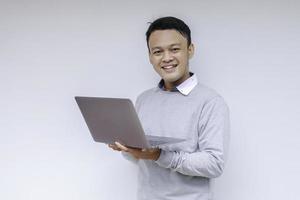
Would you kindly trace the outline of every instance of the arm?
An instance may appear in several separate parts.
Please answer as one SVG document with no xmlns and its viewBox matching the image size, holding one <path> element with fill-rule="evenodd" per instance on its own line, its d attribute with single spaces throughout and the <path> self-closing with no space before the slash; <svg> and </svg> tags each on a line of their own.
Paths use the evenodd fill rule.
<svg viewBox="0 0 300 200">
<path fill-rule="evenodd" d="M 201 112 L 201 116 L 198 123 L 198 131 L 199 135 L 198 139 L 199 149 L 197 152 L 189 153 L 185 152 L 167 151 L 162 150 L 159 158 L 155 162 L 160 166 L 165 168 L 169 168 L 185 175 L 194 176 L 200 176 L 210 178 L 214 178 L 220 176 L 223 172 L 225 160 L 227 154 L 227 150 L 229 141 L 229 113 L 227 105 L 221 97 L 215 97 L 205 104 Z"/>
</svg>

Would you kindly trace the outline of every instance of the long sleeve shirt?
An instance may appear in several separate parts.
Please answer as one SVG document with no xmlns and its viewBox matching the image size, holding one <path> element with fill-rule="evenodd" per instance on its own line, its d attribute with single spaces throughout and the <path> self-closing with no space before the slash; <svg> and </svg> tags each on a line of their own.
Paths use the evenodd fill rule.
<svg viewBox="0 0 300 200">
<path fill-rule="evenodd" d="M 223 171 L 226 158 L 229 140 L 229 114 L 228 107 L 222 97 L 213 90 L 197 82 L 197 77 L 193 75 L 172 91 L 165 91 L 161 81 L 159 86 L 148 90 L 139 95 L 136 102 L 136 109 L 146 135 L 173 137 L 184 139 L 184 141 L 178 143 L 162 145 L 160 157 L 156 161 L 148 160 L 136 160 L 139 167 L 138 182 L 138 199 L 141 200 L 206 200 L 211 199 L 210 179 L 215 178 L 221 175 Z"/>
</svg>

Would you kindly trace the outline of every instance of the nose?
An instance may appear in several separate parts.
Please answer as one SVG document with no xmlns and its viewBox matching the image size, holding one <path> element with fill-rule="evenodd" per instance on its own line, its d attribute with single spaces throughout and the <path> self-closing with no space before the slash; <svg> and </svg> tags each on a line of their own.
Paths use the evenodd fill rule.
<svg viewBox="0 0 300 200">
<path fill-rule="evenodd" d="M 167 51 L 165 52 L 164 53 L 162 59 L 163 62 L 169 62 L 173 60 L 173 57 L 171 53 Z"/>
</svg>

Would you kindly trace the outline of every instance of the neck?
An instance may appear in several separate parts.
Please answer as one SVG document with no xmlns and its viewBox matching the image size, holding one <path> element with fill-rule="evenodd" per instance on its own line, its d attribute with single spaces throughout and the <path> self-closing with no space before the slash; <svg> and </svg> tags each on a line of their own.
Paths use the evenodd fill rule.
<svg viewBox="0 0 300 200">
<path fill-rule="evenodd" d="M 189 70 L 184 76 L 177 80 L 173 82 L 168 82 L 164 81 L 164 87 L 167 91 L 171 91 L 173 88 L 179 85 L 190 77 L 190 75 Z"/>
</svg>

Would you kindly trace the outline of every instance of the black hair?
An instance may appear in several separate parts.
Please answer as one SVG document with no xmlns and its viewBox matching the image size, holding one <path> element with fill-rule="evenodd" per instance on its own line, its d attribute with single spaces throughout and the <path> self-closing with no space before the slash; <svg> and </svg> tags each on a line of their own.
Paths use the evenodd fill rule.
<svg viewBox="0 0 300 200">
<path fill-rule="evenodd" d="M 152 33 L 157 30 L 165 30 L 172 29 L 178 31 L 181 35 L 187 39 L 187 43 L 189 47 L 191 43 L 191 33 L 190 29 L 186 23 L 185 25 L 185 22 L 177 18 L 170 16 L 167 17 L 165 17 L 159 18 L 152 22 L 149 27 L 146 33 L 146 40 L 148 49 L 150 52 L 149 47 L 149 38 Z"/>
</svg>

